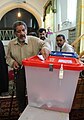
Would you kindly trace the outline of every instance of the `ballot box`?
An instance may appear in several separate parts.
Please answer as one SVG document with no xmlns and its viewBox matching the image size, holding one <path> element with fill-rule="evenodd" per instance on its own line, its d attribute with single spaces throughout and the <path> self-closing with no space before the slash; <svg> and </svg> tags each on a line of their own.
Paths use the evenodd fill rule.
<svg viewBox="0 0 84 120">
<path fill-rule="evenodd" d="M 22 62 L 25 68 L 26 82 L 27 88 L 28 100 L 29 106 L 49 110 L 62 112 L 69 113 L 71 109 L 75 93 L 78 81 L 80 71 L 84 70 L 84 66 L 82 62 L 81 62 L 77 59 L 73 57 L 54 56 L 50 56 L 45 60 L 43 59 L 41 55 L 37 55 L 39 56 L 35 56 L 28 58 L 24 59 Z"/>
</svg>

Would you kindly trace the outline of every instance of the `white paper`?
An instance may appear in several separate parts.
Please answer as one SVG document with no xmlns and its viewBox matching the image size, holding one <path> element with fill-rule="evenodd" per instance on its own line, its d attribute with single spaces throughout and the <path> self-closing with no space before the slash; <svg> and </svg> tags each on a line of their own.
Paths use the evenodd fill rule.
<svg viewBox="0 0 84 120">
<path fill-rule="evenodd" d="M 39 59 L 43 61 L 44 59 L 42 55 L 36 55 L 40 58 Z"/>
</svg>

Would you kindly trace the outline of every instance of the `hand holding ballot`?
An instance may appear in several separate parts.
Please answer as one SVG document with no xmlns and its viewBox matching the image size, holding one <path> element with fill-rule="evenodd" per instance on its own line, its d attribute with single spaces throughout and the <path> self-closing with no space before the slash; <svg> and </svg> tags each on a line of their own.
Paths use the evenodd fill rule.
<svg viewBox="0 0 84 120">
<path fill-rule="evenodd" d="M 51 51 L 46 48 L 42 48 L 41 52 L 44 59 L 45 59 L 49 56 L 50 52 Z"/>
</svg>

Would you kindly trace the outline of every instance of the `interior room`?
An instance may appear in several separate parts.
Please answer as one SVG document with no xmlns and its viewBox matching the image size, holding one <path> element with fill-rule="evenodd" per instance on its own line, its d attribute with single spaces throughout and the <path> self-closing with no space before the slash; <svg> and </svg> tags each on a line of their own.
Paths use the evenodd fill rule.
<svg viewBox="0 0 84 120">
<path fill-rule="evenodd" d="M 28 112 L 26 107 L 20 116 L 19 112 L 19 108 L 16 96 L 16 86 L 14 69 L 7 64 L 8 68 L 8 75 L 9 79 L 8 84 L 8 94 L 6 95 L 1 95 L 1 92 L 0 95 L 0 120 L 32 120 L 36 119 L 42 120 L 40 119 L 47 120 L 52 120 L 56 119 L 55 113 L 56 115 L 57 113 L 57 120 L 84 120 L 84 67 L 80 66 L 80 70 L 79 69 L 77 70 L 77 68 L 79 64 L 83 64 L 84 60 L 84 0 L 31 0 L 0 0 L 0 40 L 2 43 L 4 47 L 5 53 L 5 60 L 7 55 L 8 49 L 9 51 L 8 46 L 11 40 L 17 38 L 17 34 L 15 34 L 16 30 L 15 32 L 13 28 L 13 23 L 17 21 L 23 21 L 27 26 L 27 33 L 26 35 L 30 37 L 33 36 L 33 33 L 36 33 L 36 37 L 40 39 L 39 36 L 39 32 L 38 32 L 40 28 L 44 28 L 46 29 L 47 37 L 50 41 L 51 47 L 51 51 L 56 51 L 56 36 L 64 34 L 67 43 L 73 47 L 74 51 L 77 55 L 76 63 L 78 60 L 77 66 L 74 64 L 73 68 L 69 68 L 67 67 L 64 69 L 68 69 L 63 72 L 69 71 L 68 70 L 76 71 L 74 74 L 74 72 L 68 73 L 65 75 L 67 76 L 66 80 L 73 78 L 72 81 L 73 83 L 71 86 L 71 90 L 69 90 L 68 85 L 68 83 L 66 86 L 67 90 L 63 89 L 65 93 L 65 91 L 69 92 L 69 94 L 65 95 L 66 96 L 62 98 L 66 101 L 70 98 L 69 102 L 70 102 L 71 99 L 70 109 L 68 112 L 64 112 L 63 109 L 60 112 L 59 108 L 55 110 L 50 113 L 45 113 L 45 108 L 41 113 L 41 109 L 43 110 L 44 104 L 40 110 L 37 106 L 35 107 L 36 111 L 35 112 L 35 116 L 32 107 L 34 106 L 29 104 L 29 108 Z M 29 75 L 30 79 L 36 78 L 37 79 L 43 78 L 45 76 L 46 80 L 45 78 L 46 83 L 47 75 L 45 74 L 46 70 L 44 69 L 43 69 L 42 65 L 37 69 L 38 64 L 33 72 L 33 69 L 30 73 L 25 73 L 26 74 L 30 74 L 32 75 L 31 76 Z M 34 88 L 34 84 L 30 87 L 28 86 L 32 84 L 31 81 L 26 88 L 29 87 L 27 93 L 25 97 L 26 99 L 27 106 L 28 106 L 27 100 L 31 98 L 31 96 L 30 95 L 28 99 L 28 92 L 31 92 L 35 92 L 35 91 L 39 85 L 40 83 L 42 85 L 38 80 L 36 88 L 34 91 L 30 89 L 30 91 L 29 90 L 29 88 L 33 88 Z M 53 79 L 51 80 L 55 79 L 51 77 L 56 75 L 55 74 L 58 76 L 58 71 L 54 74 L 54 66 L 52 64 L 49 64 L 49 70 L 47 70 L 53 71 L 53 75 L 52 74 L 52 72 L 48 73 L 49 78 L 47 79 Z M 35 71 L 39 74 L 40 74 L 40 68 L 41 66 L 43 70 L 42 69 L 42 77 L 39 75 L 34 75 Z M 79 71 L 76 83 L 74 83 L 74 76 L 75 76 L 78 70 Z M 53 90 L 56 90 L 53 86 L 55 86 L 54 83 L 51 88 L 49 87 L 52 92 L 48 93 L 52 96 Z M 28 70 L 31 70 L 30 66 L 35 67 L 32 62 L 32 57 L 30 65 L 28 63 L 28 65 L 30 69 Z M 72 92 L 73 96 L 70 97 L 70 93 L 72 89 L 72 86 L 74 87 L 74 92 Z M 36 116 L 37 114 L 38 112 L 38 116 L 43 114 L 45 117 L 41 118 Z M 38 90 L 36 96 L 34 96 L 34 93 L 33 94 L 33 98 L 35 97 L 35 100 L 38 95 L 40 91 L 40 89 L 38 93 Z M 44 89 L 45 93 L 41 92 L 41 94 L 47 93 L 47 89 Z M 51 63 L 53 62 L 52 56 L 48 56 L 51 57 Z M 57 107 L 61 105 L 60 101 L 58 104 L 57 105 Z M 68 62 L 68 58 L 64 57 L 64 61 L 66 58 Z M 59 94 L 55 99 L 59 98 Z M 60 82 L 61 86 L 60 89 L 62 87 L 62 83 Z M 62 96 L 59 91 L 55 94 L 59 93 Z M 64 108 L 63 104 L 65 104 L 66 103 L 61 103 Z M 62 117 L 61 116 L 61 112 L 63 112 Z M 47 85 L 45 84 L 44 83 L 43 87 Z M 43 99 L 44 98 L 40 98 L 40 100 Z M 75 84 L 75 88 L 73 85 Z M 58 84 L 56 87 L 58 88 Z M 49 105 L 51 105 L 50 103 L 49 101 Z M 30 115 L 30 111 L 32 111 L 31 113 Z M 29 103 L 31 104 L 31 100 L 30 102 Z M 68 102 L 67 107 L 69 104 Z M 25 52 L 27 52 L 26 49 Z M 10 54 L 12 54 L 11 51 Z M 37 59 L 36 56 L 35 59 Z M 23 64 L 25 64 L 24 61 Z M 70 74 L 70 76 L 67 75 Z M 49 114 L 50 118 L 48 116 Z M 33 56 L 35 55 L 30 55 Z M 45 101 L 40 101 L 43 102 Z M 33 113 L 33 118 L 32 116 Z"/>
</svg>

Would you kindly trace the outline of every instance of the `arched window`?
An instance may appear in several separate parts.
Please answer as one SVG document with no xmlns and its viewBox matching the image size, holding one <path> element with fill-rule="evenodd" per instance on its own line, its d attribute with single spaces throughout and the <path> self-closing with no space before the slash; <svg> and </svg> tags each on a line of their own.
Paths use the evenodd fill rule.
<svg viewBox="0 0 84 120">
<path fill-rule="evenodd" d="M 39 28 L 38 22 L 37 21 L 35 17 L 29 12 L 21 8 L 17 8 L 15 9 L 14 9 L 10 11 L 4 15 L 0 22 L 0 40 L 10 40 L 15 37 L 14 34 L 13 29 L 12 31 L 12 26 L 15 21 L 19 20 L 23 21 L 27 24 L 28 30 L 28 35 L 30 31 L 31 32 L 36 32 L 36 34 Z M 21 16 L 19 16 L 18 15 L 18 11 L 19 13 L 19 15 L 21 14 Z"/>
</svg>

